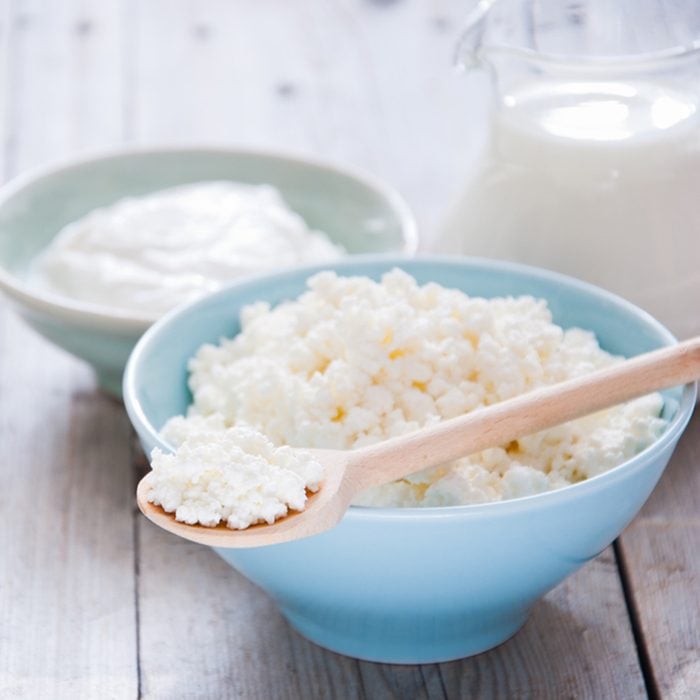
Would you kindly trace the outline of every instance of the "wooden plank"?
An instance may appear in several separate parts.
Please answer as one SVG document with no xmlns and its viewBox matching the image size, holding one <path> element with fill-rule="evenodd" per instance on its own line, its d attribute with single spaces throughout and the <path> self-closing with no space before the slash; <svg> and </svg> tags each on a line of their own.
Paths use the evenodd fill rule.
<svg viewBox="0 0 700 700">
<path fill-rule="evenodd" d="M 619 551 L 636 621 L 649 667 L 648 672 L 658 697 L 676 700 L 696 698 L 700 691 L 700 533 L 700 416 L 697 411 L 657 488 L 637 519 L 627 529 L 619 541 Z"/>
<path fill-rule="evenodd" d="M 8 56 L 9 52 L 8 47 L 11 21 L 10 0 L 0 0 L 0 182 L 4 182 L 7 177 L 6 168 L 6 157 L 7 145 L 6 141 L 9 136 L 7 125 L 8 110 L 7 99 L 7 89 L 9 66 Z"/>
<path fill-rule="evenodd" d="M 439 665 L 397 666 L 353 661 L 316 647 L 289 629 L 268 597 L 221 561 L 208 549 L 179 540 L 143 520 L 139 524 L 141 551 L 149 553 L 140 560 L 140 605 L 143 690 L 148 698 L 169 698 L 176 692 L 187 698 L 281 697 L 296 698 L 348 697 L 417 698 L 578 698 L 583 697 L 646 698 L 646 694 L 613 555 L 610 549 L 546 597 L 535 609 L 529 623 L 517 636 L 499 648 L 471 659 Z"/>
<path fill-rule="evenodd" d="M 363 685 L 369 698 L 391 698 L 397 700 L 408 698 L 415 700 L 444 700 L 448 699 L 439 667 L 435 664 L 427 665 L 403 666 L 360 662 L 359 666 Z"/>
<path fill-rule="evenodd" d="M 506 698 L 617 698 L 624 699 L 645 698 L 646 694 L 613 553 L 609 549 L 545 597 L 535 608 L 529 621 L 520 633 L 497 649 L 465 661 L 440 665 L 447 697 Z"/>
<path fill-rule="evenodd" d="M 121 0 L 102 0 L 98 4 L 87 0 L 63 0 L 59 3 L 36 0 L 15 0 L 10 20 L 13 34 L 8 43 L 10 49 L 6 97 L 9 149 L 7 169 L 11 174 L 49 161 L 122 141 L 125 129 L 124 101 L 125 59 L 123 4 Z"/>
<path fill-rule="evenodd" d="M 268 597 L 227 565 L 208 548 L 190 543 L 164 532 L 142 518 L 139 522 L 139 602 L 142 693 L 151 700 L 186 698 L 193 700 L 237 698 L 268 700 L 272 698 L 304 698 L 321 700 L 331 697 L 352 699 L 364 697 L 356 662 L 323 650 L 301 638 L 287 626 Z"/>
<path fill-rule="evenodd" d="M 473 658 L 444 664 L 408 667 L 360 663 L 364 685 L 377 697 L 406 698 L 553 698 L 647 698 L 612 551 L 607 551 L 548 595 L 537 605 L 524 629 L 502 646 Z"/>
<path fill-rule="evenodd" d="M 89 369 L 38 339 L 4 307 L 0 309 L 0 462 L 0 510 L 6 514 L 0 533 L 0 629 L 0 696 L 46 698 L 109 697 L 134 697 L 136 689 L 136 664 L 133 568 L 132 489 L 128 449 L 129 428 L 121 406 L 98 392 Z"/>
<path fill-rule="evenodd" d="M 89 368 L 44 342 L 23 325 L 3 303 L 0 307 L 0 472 L 0 510 L 6 514 L 0 534 L 0 692 L 2 698 L 133 698 L 137 691 L 136 642 L 133 539 L 133 487 L 129 453 L 129 427 L 121 406 L 99 393 Z M 111 53 L 119 42 L 119 22 L 113 22 L 118 2 L 105 2 L 91 9 L 83 2 L 44 3 L 15 1 L 1 16 L 5 41 L 2 93 L 4 174 L 9 175 L 53 157 L 114 137 L 119 97 Z M 86 27 L 99 28 L 99 39 L 91 39 Z"/>
</svg>

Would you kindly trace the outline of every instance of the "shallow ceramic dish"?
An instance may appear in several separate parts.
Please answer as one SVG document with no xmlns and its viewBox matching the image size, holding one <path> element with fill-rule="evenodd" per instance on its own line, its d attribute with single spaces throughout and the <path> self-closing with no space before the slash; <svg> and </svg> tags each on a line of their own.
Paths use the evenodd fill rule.
<svg viewBox="0 0 700 700">
<path fill-rule="evenodd" d="M 299 213 L 311 227 L 321 230 L 351 253 L 414 253 L 417 246 L 416 227 L 411 213 L 398 193 L 371 177 L 313 160 L 263 152 L 206 148 L 175 148 L 150 150 L 123 150 L 64 163 L 19 177 L 0 190 L 0 289 L 9 297 L 25 320 L 46 338 L 95 366 L 102 386 L 115 395 L 120 393 L 122 373 L 131 348 L 156 317 L 122 312 L 61 297 L 33 287 L 26 277 L 32 261 L 65 224 L 119 199 L 185 183 L 216 179 L 272 184 L 280 190 L 288 205 Z"/>
<path fill-rule="evenodd" d="M 694 384 L 665 392 L 665 416 L 670 422 L 662 437 L 634 458 L 608 472 L 560 490 L 514 500 L 480 505 L 437 508 L 377 509 L 352 507 L 337 528 L 305 540 L 254 549 L 219 549 L 217 554 L 273 596 L 287 620 L 302 634 L 323 647 L 359 658 L 394 663 L 418 663 L 443 661 L 475 654 L 503 642 L 522 627 L 535 601 L 610 544 L 641 508 L 660 476 L 690 416 L 695 400 Z M 330 266 L 342 274 L 362 274 L 375 278 L 398 264 L 423 283 L 433 281 L 485 297 L 528 294 L 547 299 L 557 324 L 592 329 L 608 352 L 630 356 L 675 342 L 671 334 L 645 312 L 600 289 L 560 275 L 529 267 L 476 259 L 420 258 L 412 260 L 359 258 Z M 237 315 L 242 305 L 258 300 L 274 302 L 298 296 L 314 267 L 238 284 L 170 314 L 147 332 L 137 346 L 125 372 L 124 396 L 127 409 L 147 453 L 156 445 L 167 450 L 156 432 L 170 416 L 183 413 L 189 402 L 186 363 L 200 345 L 238 332 Z"/>
</svg>

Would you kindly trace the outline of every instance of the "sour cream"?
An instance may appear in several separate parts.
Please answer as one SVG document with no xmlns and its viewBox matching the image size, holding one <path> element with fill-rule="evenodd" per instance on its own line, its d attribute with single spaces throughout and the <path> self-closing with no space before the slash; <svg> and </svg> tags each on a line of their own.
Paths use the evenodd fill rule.
<svg viewBox="0 0 700 700">
<path fill-rule="evenodd" d="M 240 277 L 302 264 L 312 264 L 336 259 L 344 254 L 343 249 L 332 243 L 325 234 L 310 229 L 300 215 L 291 210 L 274 187 L 221 181 L 195 183 L 162 190 L 144 196 L 122 199 L 109 206 L 95 210 L 64 227 L 36 262 L 31 273 L 33 283 L 62 296 L 116 310 L 157 316 L 182 303 L 190 301 Z"/>
</svg>

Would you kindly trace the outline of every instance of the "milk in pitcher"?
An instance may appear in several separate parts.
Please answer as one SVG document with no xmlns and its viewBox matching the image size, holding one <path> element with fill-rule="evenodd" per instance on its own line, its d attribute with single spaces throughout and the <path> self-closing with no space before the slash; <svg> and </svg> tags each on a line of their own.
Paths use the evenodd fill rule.
<svg viewBox="0 0 700 700">
<path fill-rule="evenodd" d="M 493 76 L 494 92 L 488 139 L 467 184 L 446 219 L 432 247 L 437 251 L 508 259 L 550 268 L 595 283 L 627 298 L 651 312 L 681 337 L 700 332 L 700 50 L 683 49 L 617 60 L 581 60 L 539 55 L 531 49 L 520 52 L 498 48 L 479 57 Z"/>
</svg>

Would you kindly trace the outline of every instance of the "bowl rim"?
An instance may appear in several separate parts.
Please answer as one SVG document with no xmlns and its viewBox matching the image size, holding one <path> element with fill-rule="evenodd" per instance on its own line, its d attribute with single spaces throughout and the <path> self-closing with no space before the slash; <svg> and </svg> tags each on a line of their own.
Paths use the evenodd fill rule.
<svg viewBox="0 0 700 700">
<path fill-rule="evenodd" d="M 61 175 L 67 171 L 95 163 L 133 157 L 190 154 L 258 157 L 265 160 L 285 161 L 291 164 L 333 172 L 363 185 L 380 196 L 394 213 L 400 226 L 403 242 L 401 255 L 414 255 L 418 249 L 419 237 L 415 216 L 405 199 L 396 188 L 373 174 L 353 165 L 340 164 L 330 160 L 297 152 L 271 148 L 237 147 L 233 145 L 199 144 L 184 143 L 147 146 L 114 146 L 88 152 L 75 157 L 61 158 L 24 171 L 0 187 L 0 209 L 12 198 L 45 178 Z M 143 332 L 162 316 L 156 314 L 142 314 L 110 309 L 102 305 L 72 299 L 29 285 L 7 269 L 0 260 L 0 290 L 17 302 L 37 311 L 56 316 L 70 323 L 127 332 Z M 260 276 L 255 274 L 239 279 L 242 280 Z"/>
<path fill-rule="evenodd" d="M 177 323 L 180 318 L 217 297 L 224 297 L 239 289 L 266 281 L 272 285 L 277 280 L 294 277 L 308 276 L 325 269 L 332 269 L 342 274 L 342 269 L 364 264 L 386 264 L 388 270 L 393 265 L 434 264 L 451 267 L 477 267 L 505 272 L 511 271 L 552 281 L 587 293 L 614 304 L 641 320 L 660 335 L 667 346 L 678 342 L 674 335 L 662 324 L 647 312 L 623 298 L 596 285 L 550 270 L 508 261 L 477 257 L 420 254 L 414 257 L 394 255 L 363 255 L 353 256 L 325 265 L 308 266 L 233 283 L 189 304 L 181 306 L 169 312 L 147 330 L 137 343 L 128 360 L 123 379 L 123 397 L 128 416 L 138 435 L 147 434 L 157 446 L 167 449 L 167 445 L 160 438 L 156 429 L 148 418 L 138 398 L 137 372 L 141 359 L 157 340 L 163 329 Z M 386 507 L 350 506 L 344 517 L 385 521 L 403 519 L 438 520 L 455 517 L 469 518 L 501 513 L 514 513 L 555 503 L 564 503 L 584 495 L 604 489 L 608 485 L 627 477 L 629 472 L 638 468 L 677 441 L 687 425 L 693 412 L 697 395 L 697 383 L 689 383 L 684 386 L 675 416 L 671 419 L 662 435 L 643 450 L 615 467 L 583 481 L 561 488 L 528 496 L 499 501 L 466 505 L 419 507 Z"/>
</svg>

